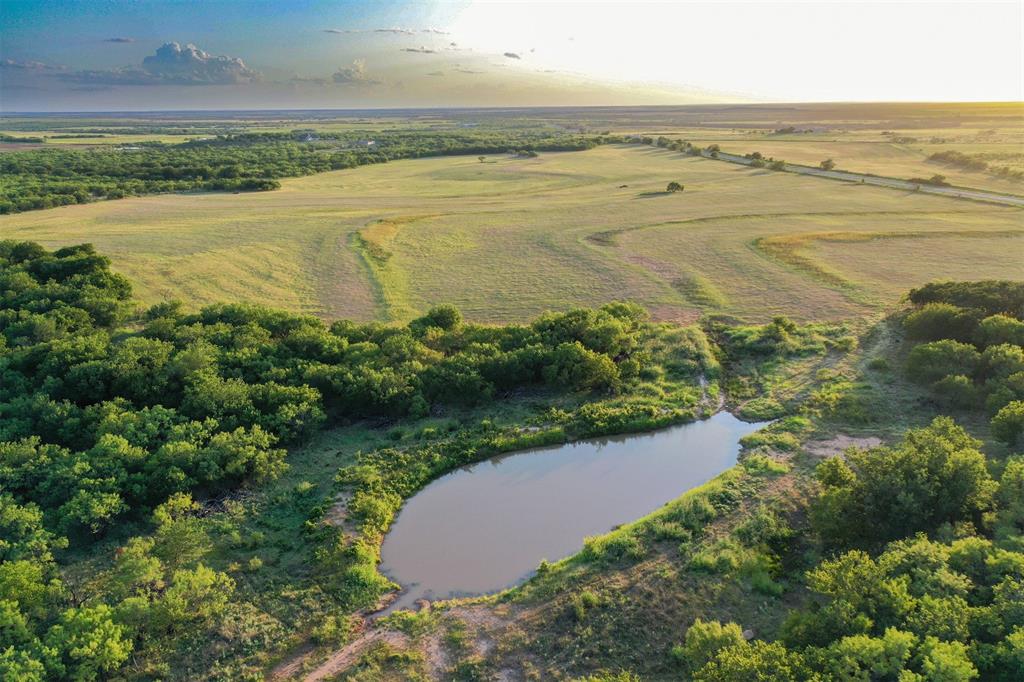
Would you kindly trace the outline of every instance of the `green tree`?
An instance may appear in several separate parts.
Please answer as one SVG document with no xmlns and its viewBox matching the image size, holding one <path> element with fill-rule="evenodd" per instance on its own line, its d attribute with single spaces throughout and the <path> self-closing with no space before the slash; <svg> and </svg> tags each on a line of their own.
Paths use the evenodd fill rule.
<svg viewBox="0 0 1024 682">
<path fill-rule="evenodd" d="M 221 614 L 230 602 L 235 586 L 231 577 L 200 564 L 195 568 L 175 571 L 169 585 L 157 603 L 159 623 L 166 629 L 176 629 L 190 623 L 204 623 Z"/>
<path fill-rule="evenodd" d="M 811 516 L 813 525 L 831 545 L 869 545 L 935 529 L 939 524 L 981 520 L 981 514 L 989 509 L 996 486 L 988 473 L 983 455 L 978 449 L 980 442 L 972 438 L 948 417 L 938 417 L 928 427 L 909 431 L 897 447 L 849 451 L 845 459 L 836 457 L 821 463 L 817 472 L 823 491 L 812 507 Z"/>
<path fill-rule="evenodd" d="M 958 375 L 973 376 L 981 361 L 981 356 L 973 346 L 948 339 L 918 345 L 912 349 L 907 359 L 906 368 L 907 374 L 912 380 L 922 383 L 931 383 L 949 375 Z"/>
<path fill-rule="evenodd" d="M 978 324 L 978 311 L 967 310 L 945 302 L 930 302 L 911 312 L 904 318 L 903 326 L 909 338 L 931 342 L 942 339 L 954 339 L 961 342 L 969 342 L 974 338 Z"/>
<path fill-rule="evenodd" d="M 761 641 L 726 647 L 718 652 L 714 659 L 694 674 L 693 679 L 698 682 L 749 682 L 753 681 L 774 682 L 804 682 L 811 678 L 811 673 L 807 668 L 801 655 L 776 642 L 768 643 Z"/>
<path fill-rule="evenodd" d="M 114 622 L 112 609 L 105 605 L 69 609 L 63 612 L 57 623 L 48 630 L 44 639 L 47 650 L 47 667 L 57 678 L 85 682 L 98 679 L 118 669 L 127 659 L 133 648 L 131 640 L 126 637 L 124 627 Z"/>
<path fill-rule="evenodd" d="M 1014 401 L 1001 408 L 991 421 L 992 433 L 997 439 L 1010 445 L 1016 444 L 1024 431 L 1024 401 Z"/>
<path fill-rule="evenodd" d="M 741 627 L 734 623 L 723 624 L 717 621 L 703 621 L 697 618 L 686 632 L 683 645 L 672 650 L 677 658 L 681 658 L 692 672 L 704 667 L 719 651 L 730 646 L 744 644 L 744 640 Z"/>
</svg>

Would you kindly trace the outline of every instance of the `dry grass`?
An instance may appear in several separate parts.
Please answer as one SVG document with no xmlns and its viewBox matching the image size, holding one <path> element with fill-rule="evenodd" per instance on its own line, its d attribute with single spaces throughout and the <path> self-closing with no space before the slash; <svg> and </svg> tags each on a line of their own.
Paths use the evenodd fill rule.
<svg viewBox="0 0 1024 682">
<path fill-rule="evenodd" d="M 454 302 L 471 319 L 487 321 L 523 320 L 544 311 L 631 297 L 666 319 L 690 319 L 704 310 L 757 320 L 781 313 L 804 319 L 832 319 L 871 315 L 911 286 L 939 277 L 1024 277 L 1024 262 L 1019 258 L 1022 223 L 1020 210 L 756 170 L 646 147 L 620 146 L 579 153 L 543 154 L 537 159 L 455 157 L 404 161 L 284 181 L 282 189 L 269 193 L 166 195 L 69 207 L 0 218 L 3 237 L 34 239 L 51 246 L 88 241 L 112 256 L 116 268 L 131 278 L 146 303 L 174 296 L 196 305 L 223 300 L 249 300 L 334 318 L 405 320 L 437 302 Z M 684 183 L 686 192 L 668 195 L 660 192 L 671 179 Z"/>
</svg>

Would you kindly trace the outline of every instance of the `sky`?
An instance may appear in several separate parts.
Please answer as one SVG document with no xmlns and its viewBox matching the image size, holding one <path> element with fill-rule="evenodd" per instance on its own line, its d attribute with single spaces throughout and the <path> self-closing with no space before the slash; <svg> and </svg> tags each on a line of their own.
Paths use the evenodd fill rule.
<svg viewBox="0 0 1024 682">
<path fill-rule="evenodd" d="M 464 0 L 401 2 L 390 0 L 0 0 L 0 111 L 71 111 L 677 104 L 750 101 L 1019 101 L 1024 99 L 1024 2 L 830 1 L 665 2 L 579 1 L 553 2 Z"/>
</svg>

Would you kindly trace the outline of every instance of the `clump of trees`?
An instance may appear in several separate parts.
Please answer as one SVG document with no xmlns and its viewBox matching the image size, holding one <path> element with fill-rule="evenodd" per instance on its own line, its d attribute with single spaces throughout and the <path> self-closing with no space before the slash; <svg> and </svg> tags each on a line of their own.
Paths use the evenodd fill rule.
<svg viewBox="0 0 1024 682">
<path fill-rule="evenodd" d="M 829 158 L 824 160 L 820 162 L 819 167 L 823 170 L 830 171 L 834 169 L 836 165 L 833 159 Z"/>
<path fill-rule="evenodd" d="M 988 473 L 980 442 L 972 438 L 949 417 L 939 417 L 928 428 L 910 430 L 897 446 L 851 451 L 845 456 L 828 459 L 817 468 L 817 476 L 823 492 L 811 510 L 812 524 L 828 546 L 869 547 L 941 526 L 968 523 L 980 528 L 985 513 L 990 509 L 997 486 Z"/>
<path fill-rule="evenodd" d="M 101 680 L 122 667 L 135 649 L 153 651 L 186 632 L 202 634 L 230 604 L 234 580 L 203 563 L 210 543 L 196 517 L 198 501 L 279 477 L 288 465 L 284 446 L 301 442 L 322 425 L 358 419 L 425 416 L 437 405 L 479 405 L 507 392 L 532 387 L 557 393 L 584 392 L 612 395 L 641 374 L 648 360 L 643 340 L 651 331 L 642 308 L 628 302 L 543 315 L 527 325 L 483 326 L 467 323 L 453 306 L 438 306 L 404 326 L 323 321 L 259 306 L 216 305 L 191 313 L 172 301 L 137 313 L 128 281 L 110 271 L 108 260 L 87 244 L 50 251 L 32 242 L 0 241 L 0 678 Z M 549 433 L 489 431 L 417 450 L 383 450 L 365 455 L 351 476 L 371 475 L 350 509 L 369 537 L 382 530 L 406 494 L 448 468 L 480 458 L 480 453 L 564 440 L 567 432 L 584 435 L 661 425 L 693 417 L 693 411 L 665 410 L 649 404 L 623 404 L 554 416 L 562 424 Z M 391 585 L 375 572 L 375 553 L 338 541 L 317 555 L 318 571 L 335 585 L 338 602 L 356 608 L 367 606 Z M 77 548 L 105 535 L 113 527 L 152 529 L 119 545 L 112 566 L 85 595 L 63 585 L 54 557 L 71 539 Z M 693 349 L 700 362 L 711 362 L 705 341 Z M 690 357 L 693 374 L 702 366 Z"/>
<path fill-rule="evenodd" d="M 936 174 L 928 178 L 915 177 L 908 179 L 908 182 L 920 185 L 926 185 L 939 187 L 950 186 L 950 183 L 947 181 L 945 176 L 940 174 Z"/>
<path fill-rule="evenodd" d="M 666 192 L 671 193 L 684 191 L 684 186 L 680 183 L 676 181 L 672 181 L 667 184 L 666 188 Z"/>
<path fill-rule="evenodd" d="M 898 446 L 850 452 L 823 462 L 817 469 L 823 492 L 811 505 L 812 526 L 833 553 L 806 572 L 806 584 L 813 597 L 808 607 L 791 612 L 776 642 L 759 641 L 735 623 L 695 621 L 673 653 L 697 681 L 747 680 L 870 679 L 1017 680 L 1024 671 L 1024 548 L 1021 538 L 1024 527 L 1024 458 L 1009 458 L 998 481 L 990 476 L 977 442 L 947 417 L 939 417 L 928 427 L 910 431 Z"/>
<path fill-rule="evenodd" d="M 1019 441 L 1024 424 L 1022 405 L 1024 395 L 1024 284 L 1006 281 L 933 283 L 912 291 L 909 297 L 914 307 L 903 319 L 903 327 L 908 338 L 915 342 L 907 357 L 905 371 L 911 380 L 929 387 L 937 400 L 951 407 L 962 409 L 984 409 L 992 419 L 993 435 L 1011 445 Z"/>
<path fill-rule="evenodd" d="M 987 170 L 988 164 L 983 160 L 974 155 L 970 155 L 954 150 L 948 150 L 931 154 L 927 159 L 927 161 L 953 166 L 971 171 L 982 171 Z"/>
<path fill-rule="evenodd" d="M 375 136 L 373 147 L 354 147 L 364 133 L 320 132 L 314 141 L 305 141 L 309 134 L 283 133 L 242 133 L 172 145 L 145 143 L 128 150 L 109 145 L 101 149 L 39 149 L 0 154 L 0 214 L 161 192 L 196 190 L 225 191 L 260 191 L 277 189 L 280 178 L 293 177 L 399 159 L 431 156 L 497 154 L 513 149 L 512 154 L 532 158 L 540 151 L 569 151 L 589 149 L 605 141 L 603 137 L 586 137 L 543 130 L 482 130 L 452 132 L 388 131 Z"/>
<path fill-rule="evenodd" d="M 442 305 L 404 327 L 322 321 L 258 306 L 218 305 L 187 314 L 175 303 L 156 305 L 133 321 L 129 283 L 109 270 L 109 262 L 87 245 L 50 252 L 31 242 L 0 242 L 0 463 L 0 486 L 22 503 L 31 502 L 43 509 L 49 527 L 70 533 L 100 533 L 119 518 L 144 512 L 178 493 L 211 494 L 244 482 L 274 479 L 286 468 L 284 445 L 302 441 L 324 423 L 366 417 L 423 416 L 436 404 L 476 405 L 523 386 L 549 386 L 552 390 L 614 392 L 640 371 L 639 339 L 646 315 L 632 303 L 546 315 L 526 326 L 489 327 L 465 324 L 455 308 Z"/>
</svg>

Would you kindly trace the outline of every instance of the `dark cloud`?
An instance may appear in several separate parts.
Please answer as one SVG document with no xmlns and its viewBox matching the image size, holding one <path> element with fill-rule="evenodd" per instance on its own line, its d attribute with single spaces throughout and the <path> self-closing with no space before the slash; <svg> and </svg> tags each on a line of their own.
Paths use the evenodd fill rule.
<svg viewBox="0 0 1024 682">
<path fill-rule="evenodd" d="M 513 59 L 521 59 L 520 55 L 516 53 L 510 52 L 505 52 L 504 55 L 505 57 Z"/>
<path fill-rule="evenodd" d="M 355 59 L 350 67 L 343 67 L 338 69 L 331 77 L 332 81 L 337 84 L 348 85 L 374 85 L 379 84 L 379 81 L 370 78 L 366 71 L 365 60 L 361 59 Z"/>
<path fill-rule="evenodd" d="M 61 74 L 61 79 L 86 84 L 117 85 L 224 85 L 252 83 L 262 78 L 260 73 L 246 66 L 240 58 L 212 55 L 191 44 L 183 46 L 174 42 L 165 44 L 156 50 L 155 54 L 144 58 L 141 66 L 107 70 L 87 70 Z"/>
<path fill-rule="evenodd" d="M 426 54 L 433 54 L 437 52 L 435 50 L 424 47 L 420 47 L 418 48 L 402 48 L 402 51 L 406 52 Z"/>
<path fill-rule="evenodd" d="M 113 37 L 102 40 L 103 42 L 110 43 L 135 43 L 136 39 L 129 37 Z"/>
<path fill-rule="evenodd" d="M 342 34 L 351 33 L 352 31 L 345 30 L 341 29 L 329 28 L 327 29 L 323 29 L 323 32 L 334 34 Z"/>
</svg>

